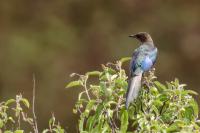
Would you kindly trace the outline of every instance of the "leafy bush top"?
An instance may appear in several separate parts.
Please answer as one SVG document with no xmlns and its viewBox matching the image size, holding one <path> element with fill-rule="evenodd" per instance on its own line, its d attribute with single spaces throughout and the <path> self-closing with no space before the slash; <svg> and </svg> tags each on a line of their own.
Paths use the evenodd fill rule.
<svg viewBox="0 0 200 133">
<path fill-rule="evenodd" d="M 67 86 L 67 88 L 72 87 L 82 87 L 83 91 L 79 93 L 78 99 L 75 106 L 74 113 L 78 113 L 80 115 L 79 124 L 79 131 L 82 133 L 92 132 L 90 133 L 99 132 L 118 132 L 122 133 L 129 132 L 160 132 L 164 133 L 171 132 L 200 132 L 199 122 L 198 117 L 198 106 L 192 95 L 198 95 L 194 91 L 185 89 L 186 85 L 179 83 L 178 79 L 175 79 L 175 81 L 167 82 L 166 85 L 162 84 L 158 81 L 155 80 L 154 72 L 152 71 L 143 78 L 143 86 L 141 90 L 138 98 L 131 105 L 127 111 L 125 108 L 125 94 L 127 90 L 127 76 L 124 69 L 122 69 L 122 64 L 131 58 L 124 58 L 114 63 L 109 63 L 106 65 L 102 65 L 102 71 L 97 71 L 89 72 L 84 75 L 72 74 L 72 76 L 78 76 L 78 80 L 70 82 Z M 97 81 L 96 83 L 89 81 Z"/>
<path fill-rule="evenodd" d="M 122 64 L 131 58 L 124 58 L 114 63 L 109 63 L 106 65 L 102 65 L 102 71 L 98 71 L 88 72 L 84 75 L 72 74 L 72 76 L 78 76 L 78 79 L 69 83 L 66 87 L 80 87 L 84 90 L 80 92 L 73 112 L 80 115 L 79 124 L 79 131 L 82 133 L 99 133 L 110 132 L 114 133 L 139 132 L 162 132 L 160 133 L 178 132 L 189 133 L 200 132 L 200 122 L 198 118 L 198 106 L 192 95 L 197 95 L 197 93 L 191 90 L 186 89 L 186 85 L 179 83 L 178 78 L 171 82 L 168 82 L 164 85 L 157 81 L 154 75 L 154 70 L 150 71 L 143 79 L 142 83 L 143 85 L 139 96 L 130 106 L 128 110 L 125 109 L 125 100 L 124 96 L 127 90 L 127 76 L 124 69 L 122 68 Z M 22 97 L 22 95 L 17 95 L 15 99 L 11 99 L 0 103 L 0 132 L 11 133 L 23 133 L 24 131 L 21 125 L 26 125 L 31 128 L 29 131 L 39 132 L 35 127 L 34 121 L 36 122 L 33 117 L 29 117 L 28 113 L 28 109 L 30 109 L 30 105 L 28 100 Z M 44 133 L 49 132 L 54 133 L 62 133 L 67 132 L 55 120 L 54 115 L 49 121 L 49 128 L 42 131 Z"/>
</svg>

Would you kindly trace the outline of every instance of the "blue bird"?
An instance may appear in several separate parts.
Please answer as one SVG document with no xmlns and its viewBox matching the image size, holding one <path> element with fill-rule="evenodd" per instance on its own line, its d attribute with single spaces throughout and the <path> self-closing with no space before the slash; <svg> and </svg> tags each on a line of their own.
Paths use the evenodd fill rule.
<svg viewBox="0 0 200 133">
<path fill-rule="evenodd" d="M 128 85 L 128 90 L 126 96 L 126 108 L 128 109 L 130 103 L 134 101 L 137 97 L 140 89 L 141 87 L 141 82 L 143 73 L 150 70 L 155 63 L 157 57 L 157 53 L 158 53 L 157 49 L 154 45 L 153 41 L 151 37 L 148 33 L 144 32 L 140 32 L 134 35 L 130 35 L 129 37 L 131 37 L 135 38 L 141 42 L 141 45 L 134 51 L 130 64 L 130 77 Z"/>
</svg>

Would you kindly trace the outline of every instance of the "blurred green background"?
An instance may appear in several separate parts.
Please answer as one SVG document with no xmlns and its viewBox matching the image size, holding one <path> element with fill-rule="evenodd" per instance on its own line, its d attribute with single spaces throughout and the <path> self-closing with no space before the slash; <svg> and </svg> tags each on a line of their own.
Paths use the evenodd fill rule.
<svg viewBox="0 0 200 133">
<path fill-rule="evenodd" d="M 51 116 L 51 112 L 54 112 L 56 118 L 60 121 L 62 126 L 66 127 L 69 132 L 75 132 L 77 128 L 77 116 L 72 113 L 72 109 L 77 98 L 79 90 L 77 88 L 66 90 L 65 85 L 71 80 L 69 76 L 71 72 L 83 73 L 95 69 L 100 70 L 100 65 L 109 61 L 114 61 L 122 57 L 131 56 L 134 49 L 138 46 L 138 42 L 128 37 L 129 34 L 145 31 L 151 34 L 159 50 L 158 60 L 156 66 L 156 74 L 160 81 L 168 81 L 172 80 L 177 76 L 182 82 L 187 83 L 189 88 L 195 90 L 200 93 L 199 87 L 200 75 L 200 1 L 170 0 L 161 1 L 157 0 L 141 1 L 143 0 L 61 0 L 57 1 L 53 0 L 0 0 L 0 101 L 16 96 L 14 95 L 21 93 L 31 100 L 32 94 L 32 78 L 33 72 L 36 76 L 36 113 L 38 117 L 39 128 L 42 129 L 48 126 L 48 120 Z"/>
</svg>

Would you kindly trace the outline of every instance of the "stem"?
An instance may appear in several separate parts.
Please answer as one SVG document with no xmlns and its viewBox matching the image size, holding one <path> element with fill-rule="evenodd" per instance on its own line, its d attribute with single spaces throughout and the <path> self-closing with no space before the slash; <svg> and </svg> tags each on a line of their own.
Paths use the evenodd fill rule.
<svg viewBox="0 0 200 133">
<path fill-rule="evenodd" d="M 21 120 L 20 115 L 19 113 L 18 120 L 18 127 L 20 130 L 21 124 Z"/>
<path fill-rule="evenodd" d="M 105 111 L 110 128 L 111 126 L 112 131 L 110 132 L 115 133 L 116 133 L 116 131 L 117 127 L 115 123 L 112 119 L 113 118 L 110 118 L 107 111 L 106 112 L 106 108 Z"/>
<path fill-rule="evenodd" d="M 37 123 L 37 118 L 35 112 L 35 93 L 36 83 L 35 74 L 33 74 L 33 94 L 32 105 L 33 103 L 32 107 L 33 105 L 32 110 L 34 123 L 33 125 L 35 126 L 33 126 L 34 130 L 35 133 L 39 133 Z"/>
<path fill-rule="evenodd" d="M 87 81 L 88 77 L 86 75 L 86 78 L 84 82 L 84 86 L 86 94 L 88 98 L 88 100 L 91 100 L 91 98 L 90 98 L 87 86 Z"/>
</svg>

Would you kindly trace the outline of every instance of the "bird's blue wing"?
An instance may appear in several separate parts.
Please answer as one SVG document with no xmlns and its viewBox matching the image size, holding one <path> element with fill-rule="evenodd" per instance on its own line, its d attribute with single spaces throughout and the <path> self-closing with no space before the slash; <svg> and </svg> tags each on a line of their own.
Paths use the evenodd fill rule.
<svg viewBox="0 0 200 133">
<path fill-rule="evenodd" d="M 146 53 L 146 55 L 145 55 L 141 64 L 141 67 L 143 71 L 147 71 L 151 69 L 151 68 L 155 63 L 157 56 L 157 48 L 153 48 L 153 49 Z"/>
<path fill-rule="evenodd" d="M 141 68 L 143 71 L 147 71 L 153 66 L 153 62 L 152 61 L 149 57 L 150 56 L 145 56 L 141 62 Z"/>
<path fill-rule="evenodd" d="M 138 53 L 139 55 L 140 51 L 137 49 L 136 48 L 132 56 L 132 58 L 130 64 L 130 70 L 131 78 L 134 74 L 134 70 L 135 71 L 137 67 L 136 63 L 137 64 Z"/>
<path fill-rule="evenodd" d="M 136 75 L 142 71 L 144 72 L 145 71 L 151 70 L 150 69 L 153 65 L 155 62 L 157 55 L 157 49 L 155 48 L 150 51 L 146 51 L 143 49 L 136 49 L 133 54 L 133 56 L 131 62 L 131 76 Z"/>
<path fill-rule="evenodd" d="M 154 64 L 155 64 L 158 52 L 157 48 L 155 47 L 152 51 L 152 53 L 151 51 L 149 56 L 153 63 Z"/>
</svg>

